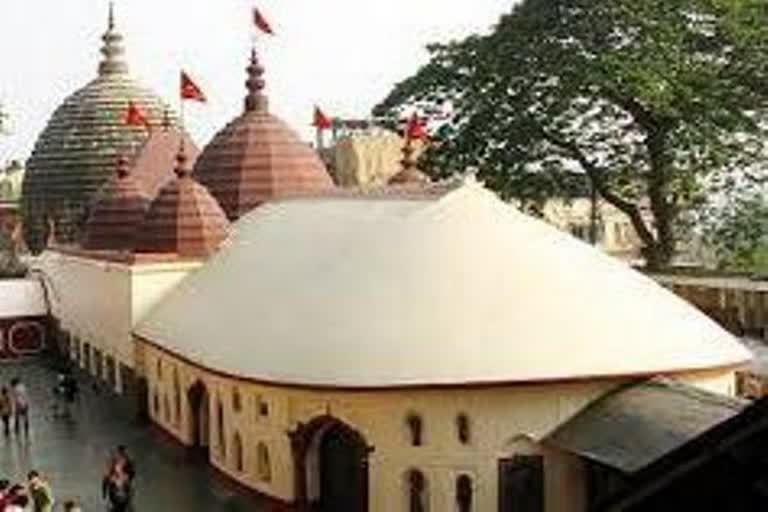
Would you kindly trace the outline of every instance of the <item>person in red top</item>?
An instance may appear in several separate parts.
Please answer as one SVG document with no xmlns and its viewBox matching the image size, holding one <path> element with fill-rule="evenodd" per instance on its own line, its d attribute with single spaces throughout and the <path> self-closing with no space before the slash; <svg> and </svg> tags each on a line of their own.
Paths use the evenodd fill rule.
<svg viewBox="0 0 768 512">
<path fill-rule="evenodd" d="M 0 512 L 4 511 L 5 507 L 9 504 L 10 498 L 10 490 L 11 486 L 10 481 L 6 479 L 2 479 L 0 482 Z"/>
</svg>

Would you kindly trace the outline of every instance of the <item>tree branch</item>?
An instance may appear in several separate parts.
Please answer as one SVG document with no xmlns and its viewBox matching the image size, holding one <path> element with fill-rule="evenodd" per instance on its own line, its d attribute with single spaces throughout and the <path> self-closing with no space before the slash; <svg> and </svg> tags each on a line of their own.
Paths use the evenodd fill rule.
<svg viewBox="0 0 768 512">
<path fill-rule="evenodd" d="M 654 246 L 656 242 L 655 236 L 648 227 L 637 204 L 630 202 L 610 189 L 605 179 L 603 171 L 588 158 L 575 143 L 556 136 L 539 127 L 542 135 L 546 141 L 563 150 L 572 158 L 578 162 L 585 172 L 601 197 L 628 216 L 640 238 L 646 246 Z"/>
</svg>

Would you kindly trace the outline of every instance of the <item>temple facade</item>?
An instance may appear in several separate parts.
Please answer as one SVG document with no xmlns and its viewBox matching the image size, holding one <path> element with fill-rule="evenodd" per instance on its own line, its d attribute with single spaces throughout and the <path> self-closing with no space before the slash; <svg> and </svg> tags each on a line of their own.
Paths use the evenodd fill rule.
<svg viewBox="0 0 768 512">
<path fill-rule="evenodd" d="M 750 354 L 717 325 L 645 277 L 541 221 L 524 216 L 476 183 L 465 183 L 442 195 L 295 198 L 268 203 L 240 219 L 226 243 L 205 265 L 174 288 L 135 328 L 136 361 L 146 375 L 151 419 L 184 444 L 205 450 L 215 467 L 246 486 L 300 510 L 414 511 L 419 510 L 520 510 L 577 511 L 590 507 L 588 465 L 577 451 L 552 442 L 553 435 L 599 399 L 650 377 L 667 377 L 709 396 L 733 396 L 736 370 L 748 360 Z M 544 505 L 537 509 L 499 508 L 500 500 L 515 504 L 519 473 L 541 484 L 521 491 Z"/>
</svg>

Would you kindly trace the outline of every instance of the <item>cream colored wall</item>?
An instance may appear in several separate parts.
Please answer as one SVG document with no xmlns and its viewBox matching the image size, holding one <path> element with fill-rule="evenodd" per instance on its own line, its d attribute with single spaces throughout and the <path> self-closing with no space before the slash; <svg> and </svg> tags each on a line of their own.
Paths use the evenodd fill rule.
<svg viewBox="0 0 768 512">
<path fill-rule="evenodd" d="M 287 501 L 292 501 L 294 483 L 292 452 L 287 432 L 294 430 L 299 422 L 306 423 L 315 417 L 330 414 L 358 430 L 374 448 L 369 460 L 370 506 L 372 512 L 406 511 L 405 474 L 412 467 L 421 470 L 429 480 L 431 512 L 454 511 L 455 478 L 464 473 L 473 477 L 476 511 L 496 510 L 497 504 L 498 459 L 537 450 L 545 456 L 545 499 L 547 512 L 582 511 L 586 506 L 586 485 L 584 471 L 578 458 L 535 443 L 590 402 L 622 382 L 608 381 L 542 386 L 514 386 L 479 389 L 467 388 L 448 390 L 410 390 L 371 392 L 313 391 L 263 385 L 228 379 L 203 371 L 139 341 L 146 365 L 150 394 L 158 393 L 161 409 L 158 413 L 150 407 L 152 419 L 185 443 L 189 443 L 189 411 L 184 399 L 180 421 L 163 412 L 162 403 L 174 404 L 173 371 L 178 371 L 182 395 L 199 378 L 210 392 L 211 463 L 242 483 L 265 494 Z M 223 403 L 225 439 L 231 448 L 235 432 L 239 432 L 243 442 L 245 471 L 237 474 L 231 449 L 226 460 L 222 458 L 218 441 L 216 406 L 218 397 Z M 721 393 L 732 390 L 733 371 L 692 374 L 686 380 Z M 256 477 L 255 454 L 259 441 L 268 444 L 272 468 L 272 481 L 264 482 Z M 423 446 L 410 446 L 405 419 L 410 412 L 420 415 L 424 422 Z M 471 424 L 471 443 L 463 446 L 458 440 L 454 421 L 459 413 L 468 414 Z M 235 387 L 240 391 L 243 408 L 239 414 L 233 411 L 232 394 Z M 258 415 L 258 398 L 269 404 L 269 416 Z M 157 360 L 162 361 L 163 379 L 157 379 Z"/>
<path fill-rule="evenodd" d="M 198 262 L 161 263 L 130 265 L 66 254 L 55 251 L 47 251 L 32 262 L 32 267 L 48 287 L 53 316 L 59 320 L 61 327 L 81 341 L 102 352 L 105 358 L 109 356 L 133 369 L 135 352 L 131 335 L 133 327 L 154 304 L 192 270 L 201 266 Z M 118 376 L 118 390 L 120 385 Z"/>
<path fill-rule="evenodd" d="M 383 130 L 378 132 L 354 134 L 339 139 L 331 150 L 333 161 L 335 178 L 339 185 L 354 187 L 371 188 L 386 185 L 389 179 L 401 169 L 402 150 L 404 143 L 403 138 L 393 132 Z"/>
<path fill-rule="evenodd" d="M 642 244 L 628 217 L 613 206 L 601 200 L 598 204 L 600 218 L 603 226 L 604 232 L 599 245 L 606 253 L 630 257 L 638 257 Z M 591 215 L 591 201 L 586 198 L 577 198 L 570 201 L 566 201 L 554 199 L 546 202 L 542 212 L 545 219 L 565 231 L 570 231 L 571 226 L 589 227 Z"/>
</svg>

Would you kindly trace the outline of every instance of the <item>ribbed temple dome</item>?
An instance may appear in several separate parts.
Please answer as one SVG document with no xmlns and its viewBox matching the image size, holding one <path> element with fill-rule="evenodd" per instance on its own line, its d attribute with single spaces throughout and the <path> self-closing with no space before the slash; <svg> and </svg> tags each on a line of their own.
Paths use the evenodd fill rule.
<svg viewBox="0 0 768 512">
<path fill-rule="evenodd" d="M 25 239 L 34 252 L 44 248 L 48 218 L 53 219 L 59 242 L 72 242 L 78 240 L 86 215 L 87 206 L 96 192 L 113 173 L 115 160 L 120 155 L 131 157 L 147 138 L 145 127 L 128 126 L 123 123 L 129 100 L 133 101 L 144 110 L 153 124 L 160 122 L 168 108 L 159 97 L 133 80 L 123 59 L 122 37 L 115 29 L 111 7 L 108 28 L 102 39 L 104 43 L 98 76 L 88 84 L 68 97 L 54 112 L 45 128 L 38 138 L 28 163 L 24 181 L 22 206 L 24 214 Z M 175 125 L 175 116 L 171 114 L 168 121 Z"/>
<path fill-rule="evenodd" d="M 132 250 L 136 242 L 137 230 L 143 222 L 151 199 L 143 192 L 130 172 L 129 164 L 126 158 L 120 157 L 118 164 L 117 172 L 100 190 L 95 196 L 89 217 L 84 230 L 83 247 L 92 250 Z"/>
<path fill-rule="evenodd" d="M 206 188 L 198 183 L 191 177 L 187 167 L 186 158 L 182 150 L 179 155 L 176 171 L 177 177 L 166 184 L 152 202 L 144 222 L 140 229 L 136 252 L 149 253 L 173 253 L 181 257 L 199 258 L 210 256 L 228 234 L 229 224 L 225 214 L 215 199 Z"/>
<path fill-rule="evenodd" d="M 217 199 L 230 220 L 235 220 L 259 205 L 274 198 L 326 191 L 333 188 L 333 182 L 318 154 L 295 133 L 285 122 L 269 113 L 267 97 L 263 94 L 264 82 L 262 76 L 264 71 L 253 50 L 250 64 L 247 69 L 248 75 L 244 113 L 233 120 L 215 136 L 203 151 L 194 169 L 194 175 Z"/>
</svg>

